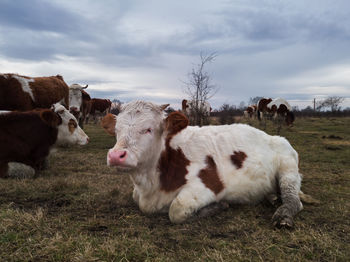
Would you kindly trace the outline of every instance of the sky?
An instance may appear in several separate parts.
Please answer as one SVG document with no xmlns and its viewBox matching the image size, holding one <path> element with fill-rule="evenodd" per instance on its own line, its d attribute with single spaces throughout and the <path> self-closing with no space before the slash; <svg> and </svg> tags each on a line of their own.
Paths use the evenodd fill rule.
<svg viewBox="0 0 350 262">
<path fill-rule="evenodd" d="M 342 104 L 342 108 L 350 106 L 350 0 L 295 0 L 291 1 L 273 0 L 179 0 L 175 1 L 159 0 L 80 0 L 0 0 L 0 73 L 16 73 L 32 77 L 62 74 L 68 85 L 75 83 L 89 86 L 87 90 L 92 97 L 116 99 L 126 102 L 137 99 L 152 101 L 159 104 L 168 103 L 176 109 L 180 107 L 182 99 L 189 98 L 185 91 L 189 73 L 200 61 L 200 54 L 216 54 L 215 60 L 206 65 L 205 69 L 217 91 L 209 101 L 214 109 L 225 103 L 239 105 L 242 100 L 247 104 L 250 98 L 256 96 L 285 98 L 294 106 L 301 108 L 311 105 L 315 97 L 318 102 L 328 96 L 341 96 L 347 98 Z"/>
</svg>

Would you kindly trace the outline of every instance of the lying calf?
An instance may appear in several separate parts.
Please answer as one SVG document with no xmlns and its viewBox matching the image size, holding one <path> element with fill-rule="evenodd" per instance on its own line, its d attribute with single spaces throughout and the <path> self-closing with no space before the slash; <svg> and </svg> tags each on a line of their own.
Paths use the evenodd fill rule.
<svg viewBox="0 0 350 262">
<path fill-rule="evenodd" d="M 183 222 L 199 210 L 219 201 L 227 201 L 235 203 L 254 203 L 279 191 L 281 192 L 282 205 L 278 208 L 273 216 L 273 221 L 276 226 L 293 226 L 293 217 L 303 208 L 299 197 L 301 182 L 301 176 L 298 170 L 298 155 L 286 139 L 278 136 L 271 136 L 259 130 L 247 125 L 240 124 L 198 127 L 188 126 L 188 120 L 181 112 L 174 112 L 165 118 L 163 111 L 167 106 L 158 106 L 152 103 L 136 101 L 125 105 L 118 116 L 108 115 L 103 119 L 103 125 L 107 132 L 116 134 L 117 142 L 115 146 L 109 150 L 107 157 L 107 164 L 130 173 L 134 186 L 133 198 L 143 212 L 148 213 L 163 211 L 169 211 L 170 220 L 175 223 Z"/>
<path fill-rule="evenodd" d="M 39 169 L 43 163 L 53 145 L 72 144 L 84 145 L 88 143 L 88 137 L 84 132 L 77 124 L 75 117 L 63 106 L 57 103 L 51 109 L 45 109 L 23 112 L 11 111 L 5 111 L 0 114 L 0 177 L 7 177 L 8 162 L 19 162 L 30 166 L 35 169 Z"/>
</svg>

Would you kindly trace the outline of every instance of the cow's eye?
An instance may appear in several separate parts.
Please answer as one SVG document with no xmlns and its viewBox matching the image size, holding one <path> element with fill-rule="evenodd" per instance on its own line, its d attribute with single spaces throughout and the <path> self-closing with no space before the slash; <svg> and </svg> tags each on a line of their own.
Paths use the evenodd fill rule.
<svg viewBox="0 0 350 262">
<path fill-rule="evenodd" d="M 144 134 L 148 134 L 152 133 L 152 129 L 150 128 L 146 129 L 145 129 L 140 133 Z"/>
</svg>

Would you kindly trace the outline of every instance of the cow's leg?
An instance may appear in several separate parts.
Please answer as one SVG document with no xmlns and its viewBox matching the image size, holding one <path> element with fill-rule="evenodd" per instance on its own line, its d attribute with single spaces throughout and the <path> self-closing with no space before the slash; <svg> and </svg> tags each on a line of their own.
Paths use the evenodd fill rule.
<svg viewBox="0 0 350 262">
<path fill-rule="evenodd" d="M 278 227 L 287 227 L 291 228 L 294 224 L 293 222 L 293 218 L 303 207 L 301 202 L 299 196 L 301 181 L 301 177 L 297 170 L 297 162 L 290 157 L 290 159 L 282 159 L 281 163 L 281 167 L 279 171 L 278 179 L 281 195 L 282 204 L 276 211 L 272 218 L 273 224 Z"/>
<path fill-rule="evenodd" d="M 196 185 L 196 187 L 186 186 L 188 187 L 183 188 L 177 196 L 172 202 L 170 206 L 169 212 L 169 216 L 170 220 L 174 223 L 179 223 L 183 222 L 187 219 L 195 214 L 200 209 L 207 206 L 215 201 L 215 197 L 214 193 L 203 185 Z"/>
<path fill-rule="evenodd" d="M 6 162 L 0 162 L 0 178 L 7 178 L 8 176 L 8 163 Z"/>
</svg>

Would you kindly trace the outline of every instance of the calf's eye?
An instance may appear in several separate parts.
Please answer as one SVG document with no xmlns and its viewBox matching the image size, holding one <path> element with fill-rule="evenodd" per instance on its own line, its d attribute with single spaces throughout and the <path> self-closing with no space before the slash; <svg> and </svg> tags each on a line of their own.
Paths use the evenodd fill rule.
<svg viewBox="0 0 350 262">
<path fill-rule="evenodd" d="M 148 134 L 152 133 L 152 129 L 150 128 L 146 129 L 145 129 L 140 133 L 144 134 Z"/>
</svg>

